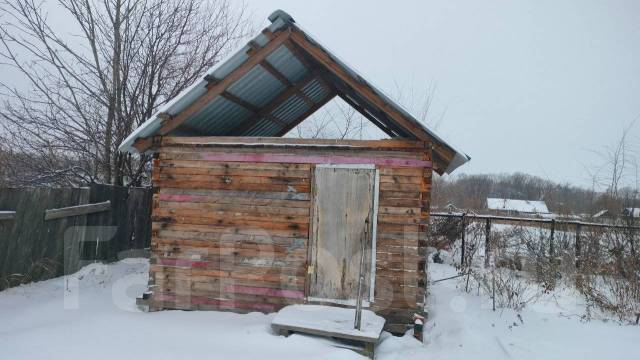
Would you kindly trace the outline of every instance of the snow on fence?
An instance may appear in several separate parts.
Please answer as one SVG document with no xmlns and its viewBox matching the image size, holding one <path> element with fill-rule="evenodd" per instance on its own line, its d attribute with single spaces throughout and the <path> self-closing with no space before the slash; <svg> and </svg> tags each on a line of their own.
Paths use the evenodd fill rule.
<svg viewBox="0 0 640 360">
<path fill-rule="evenodd" d="M 640 267 L 640 228 L 636 220 L 630 218 L 626 224 L 611 225 L 571 220 L 520 218 L 488 215 L 432 213 L 427 242 L 438 248 L 452 250 L 448 261 L 457 261 L 459 255 L 459 272 L 465 275 L 464 289 L 468 292 L 475 286 L 491 299 L 495 310 L 497 301 L 499 306 L 520 309 L 560 284 L 574 288 L 584 297 L 588 310 L 585 316 L 592 316 L 595 309 L 617 315 L 620 321 L 640 323 L 640 277 L 637 271 Z"/>
<path fill-rule="evenodd" d="M 640 227 L 633 224 L 606 224 L 573 220 L 566 220 L 520 217 L 501 216 L 461 213 L 430 213 L 431 218 L 450 218 L 457 219 L 459 223 L 458 236 L 461 241 L 460 250 L 460 263 L 464 265 L 467 246 L 466 241 L 466 228 L 469 221 L 485 221 L 485 230 L 484 255 L 485 266 L 488 266 L 490 256 L 487 256 L 495 245 L 491 238 L 491 229 L 493 223 L 516 225 L 526 225 L 549 229 L 548 248 L 548 255 L 553 256 L 558 245 L 556 239 L 556 233 L 559 227 L 563 227 L 562 231 L 567 232 L 569 227 L 573 227 L 575 263 L 576 268 L 580 268 L 581 264 L 582 250 L 582 237 L 584 228 L 600 229 L 604 231 L 610 230 L 625 231 L 640 235 Z"/>
<path fill-rule="evenodd" d="M 149 246 L 151 234 L 150 212 L 152 201 L 152 190 L 147 188 L 131 188 L 102 185 L 93 185 L 83 188 L 0 188 L 0 212 L 12 215 L 4 217 L 0 224 L 0 289 L 31 281 L 41 280 L 74 272 L 87 263 L 98 260 L 116 260 L 120 252 L 132 249 L 143 249 Z"/>
</svg>

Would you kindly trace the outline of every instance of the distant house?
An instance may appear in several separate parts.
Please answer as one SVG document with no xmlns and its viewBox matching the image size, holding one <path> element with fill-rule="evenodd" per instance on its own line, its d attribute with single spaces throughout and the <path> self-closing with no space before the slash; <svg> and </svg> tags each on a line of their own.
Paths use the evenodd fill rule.
<svg viewBox="0 0 640 360">
<path fill-rule="evenodd" d="M 622 214 L 623 217 L 627 217 L 640 218 L 640 207 L 635 207 L 631 208 L 627 208 L 623 209 Z"/>
<path fill-rule="evenodd" d="M 487 208 L 496 215 L 515 216 L 549 217 L 553 215 L 549 211 L 544 201 L 522 200 L 498 198 L 487 198 Z"/>
</svg>

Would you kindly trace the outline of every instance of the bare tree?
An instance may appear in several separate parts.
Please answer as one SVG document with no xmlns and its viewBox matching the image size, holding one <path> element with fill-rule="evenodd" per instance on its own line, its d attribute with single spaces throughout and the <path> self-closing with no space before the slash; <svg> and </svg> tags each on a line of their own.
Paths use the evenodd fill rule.
<svg viewBox="0 0 640 360">
<path fill-rule="evenodd" d="M 0 61 L 22 74 L 29 86 L 28 92 L 0 81 L 5 101 L 4 108 L 0 110 L 1 128 L 11 149 L 26 156 L 16 158 L 26 160 L 20 167 L 27 170 L 19 181 L 24 184 L 77 184 L 87 182 L 122 184 L 128 180 L 134 185 L 145 183 L 148 157 L 143 155 L 139 159 L 117 152 L 117 147 L 129 133 L 152 115 L 158 108 L 187 87 L 219 60 L 236 41 L 245 37 L 249 29 L 243 6 L 237 8 L 227 0 L 59 0 L 55 4 L 77 28 L 77 34 L 60 34 L 49 20 L 45 8 L 52 5 L 36 0 L 0 0 Z"/>
<path fill-rule="evenodd" d="M 320 112 L 315 114 L 309 119 L 297 126 L 292 133 L 294 137 L 317 139 L 315 138 L 336 139 L 362 139 L 368 136 L 368 130 L 372 129 L 372 124 L 353 108 L 345 103 L 335 103 L 324 108 Z"/>
<path fill-rule="evenodd" d="M 601 151 L 597 151 L 596 154 L 602 161 L 602 165 L 597 167 L 597 171 L 590 172 L 590 175 L 593 179 L 594 183 L 597 183 L 606 188 L 608 196 L 615 199 L 620 197 L 620 191 L 622 187 L 631 185 L 631 181 L 638 183 L 634 178 L 637 165 L 636 149 L 633 146 L 634 143 L 631 138 L 631 132 L 635 125 L 637 118 L 624 128 L 619 138 L 611 145 L 607 146 Z"/>
</svg>

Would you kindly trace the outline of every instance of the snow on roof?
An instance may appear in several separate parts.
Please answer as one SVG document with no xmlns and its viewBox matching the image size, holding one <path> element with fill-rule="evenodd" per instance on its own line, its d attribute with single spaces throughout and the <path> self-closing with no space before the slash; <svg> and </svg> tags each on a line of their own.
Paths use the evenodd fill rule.
<svg viewBox="0 0 640 360">
<path fill-rule="evenodd" d="M 487 207 L 492 210 L 515 211 L 525 213 L 536 213 L 540 214 L 545 213 L 550 213 L 544 201 L 520 200 L 511 199 L 495 198 L 487 198 Z"/>
<path fill-rule="evenodd" d="M 640 207 L 636 207 L 634 208 L 626 208 L 625 211 L 626 216 L 636 217 L 640 217 Z"/>
</svg>

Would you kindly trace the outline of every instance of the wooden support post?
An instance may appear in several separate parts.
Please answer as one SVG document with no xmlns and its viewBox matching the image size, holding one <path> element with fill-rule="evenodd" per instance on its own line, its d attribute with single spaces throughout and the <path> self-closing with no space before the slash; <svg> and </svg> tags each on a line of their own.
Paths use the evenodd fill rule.
<svg viewBox="0 0 640 360">
<path fill-rule="evenodd" d="M 460 263 L 463 268 L 464 268 L 465 262 L 465 246 L 466 248 L 465 239 L 466 226 L 465 221 L 466 213 L 463 213 L 461 217 L 461 256 Z"/>
<path fill-rule="evenodd" d="M 491 250 L 492 252 L 491 245 L 490 237 L 491 227 L 491 220 L 488 218 L 486 219 L 485 232 L 486 237 L 485 242 L 485 268 L 489 267 L 489 262 L 491 255 Z"/>
<path fill-rule="evenodd" d="M 364 344 L 363 355 L 371 359 L 374 359 L 375 355 L 375 343 L 369 342 L 368 342 Z"/>
<path fill-rule="evenodd" d="M 580 269 L 581 265 L 581 253 L 582 249 L 581 244 L 581 224 L 576 224 L 575 245 L 575 265 L 576 269 Z"/>
<path fill-rule="evenodd" d="M 555 254 L 554 235 L 555 237 L 555 219 L 551 219 L 550 235 L 549 252 L 549 256 L 552 262 Z"/>
<path fill-rule="evenodd" d="M 355 311 L 356 311 L 354 323 L 354 328 L 361 331 L 362 311 L 362 303 L 364 279 L 364 262 L 366 247 L 367 231 L 365 230 L 364 236 L 362 240 L 360 264 L 359 271 L 358 289 L 356 307 Z M 365 220 L 365 228 L 368 229 L 368 220 Z"/>
</svg>

